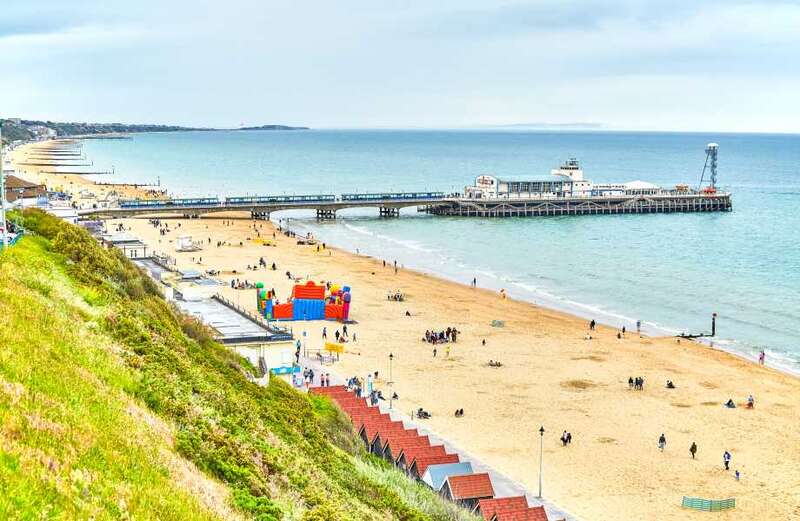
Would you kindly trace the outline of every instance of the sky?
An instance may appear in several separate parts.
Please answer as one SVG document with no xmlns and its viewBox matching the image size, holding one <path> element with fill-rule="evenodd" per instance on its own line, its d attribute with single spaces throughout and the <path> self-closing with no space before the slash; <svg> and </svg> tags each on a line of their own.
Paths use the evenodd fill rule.
<svg viewBox="0 0 800 521">
<path fill-rule="evenodd" d="M 564 126 L 574 124 L 617 130 L 725 131 L 736 132 L 800 132 L 800 0 L 764 1 L 723 0 L 605 1 L 351 0 L 325 1 L 217 0 L 2 0 L 0 7 L 0 115 L 62 121 L 153 123 L 222 127 L 268 124 L 304 125 L 319 128 L 476 128 L 528 124 Z"/>
</svg>

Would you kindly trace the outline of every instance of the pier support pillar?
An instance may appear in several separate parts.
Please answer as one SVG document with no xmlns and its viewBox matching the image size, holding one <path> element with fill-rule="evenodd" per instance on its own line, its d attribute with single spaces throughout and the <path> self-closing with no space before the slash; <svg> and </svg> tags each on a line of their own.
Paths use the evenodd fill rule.
<svg viewBox="0 0 800 521">
<path fill-rule="evenodd" d="M 323 209 L 316 209 L 316 216 L 317 220 L 332 220 L 336 218 L 336 214 L 335 210 Z"/>
<path fill-rule="evenodd" d="M 379 213 L 380 217 L 399 217 L 400 213 L 400 209 L 391 207 L 379 207 Z"/>
</svg>

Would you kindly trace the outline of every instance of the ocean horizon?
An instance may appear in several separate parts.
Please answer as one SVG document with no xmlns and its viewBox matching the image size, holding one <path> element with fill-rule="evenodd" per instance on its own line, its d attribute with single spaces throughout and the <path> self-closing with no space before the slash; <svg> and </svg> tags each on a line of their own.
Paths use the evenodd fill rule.
<svg viewBox="0 0 800 521">
<path fill-rule="evenodd" d="M 510 296 L 631 330 L 640 319 L 647 334 L 708 333 L 711 313 L 718 313 L 716 346 L 752 359 L 764 348 L 768 364 L 795 373 L 800 372 L 800 217 L 795 210 L 800 194 L 797 167 L 800 162 L 800 136 L 789 134 L 759 134 L 507 129 L 389 130 L 218 131 L 136 134 L 132 140 L 85 140 L 84 150 L 96 169 L 115 169 L 114 182 L 159 182 L 174 196 L 230 196 L 237 195 L 405 191 L 460 191 L 482 173 L 515 179 L 548 178 L 550 170 L 572 157 L 580 159 L 586 178 L 598 182 L 647 181 L 666 186 L 682 183 L 697 185 L 705 159 L 705 144 L 719 142 L 719 186 L 732 192 L 733 213 L 578 216 L 492 219 L 435 217 L 406 210 L 399 219 L 379 219 L 376 210 L 347 210 L 334 222 L 317 222 L 310 212 L 279 212 L 272 217 L 338 246 L 467 284 L 476 276 L 480 287 L 506 290 Z M 488 322 L 503 316 L 486 315 Z"/>
</svg>

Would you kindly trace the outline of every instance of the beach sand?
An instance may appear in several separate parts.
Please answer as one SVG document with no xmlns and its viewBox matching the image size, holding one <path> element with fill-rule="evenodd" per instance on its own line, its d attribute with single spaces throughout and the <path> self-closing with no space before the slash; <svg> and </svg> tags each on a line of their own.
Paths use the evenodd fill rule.
<svg viewBox="0 0 800 521">
<path fill-rule="evenodd" d="M 112 186 L 102 186 L 81 175 L 57 173 L 51 172 L 59 169 L 58 160 L 30 159 L 37 156 L 37 151 L 55 147 L 73 140 L 53 140 L 45 142 L 26 144 L 11 152 L 11 159 L 15 166 L 16 174 L 27 181 L 47 186 L 48 190 L 62 191 L 74 195 L 73 199 L 80 208 L 89 208 L 110 197 L 129 198 L 154 197 L 152 190 L 127 184 L 116 184 Z M 114 182 L 113 176 L 104 176 L 103 182 Z M 64 159 L 61 163 L 75 162 L 71 159 Z M 26 165 L 25 163 L 40 163 L 43 165 Z M 68 171 L 77 167 L 62 167 Z M 93 167 L 85 167 L 81 169 L 93 170 Z M 48 163 L 53 166 L 41 166 Z"/>
<path fill-rule="evenodd" d="M 317 252 L 315 246 L 298 246 L 294 240 L 277 233 L 277 247 L 255 244 L 251 239 L 272 237 L 272 223 L 241 218 L 228 222 L 221 213 L 212 218 L 165 220 L 173 231 L 164 237 L 144 219 L 109 220 L 108 225 L 122 223 L 157 252 L 176 257 L 179 267 L 221 270 L 220 280 L 245 279 L 275 288 L 281 301 L 287 300 L 292 283 L 285 274 L 349 285 L 353 296 L 350 331 L 358 336 L 331 371 L 346 377 L 379 371 L 378 385 L 387 391 L 390 352 L 394 355 L 391 388 L 401 397 L 394 405 L 408 413 L 421 406 L 433 414 L 427 426 L 536 492 L 538 488 L 539 426 L 545 426 L 543 495 L 582 520 L 776 519 L 800 519 L 800 379 L 696 343 L 668 338 L 641 338 L 632 331 L 620 340 L 613 329 L 599 325 L 592 340 L 585 340 L 587 321 L 527 303 L 501 298 L 497 293 L 458 284 L 402 268 L 395 275 L 392 263 L 332 249 Z M 683 510 L 680 505 L 683 495 L 714 499 L 737 498 L 737 509 L 713 514 Z M 322 348 L 321 329 L 327 326 L 329 339 L 340 325 L 334 322 L 289 322 L 296 335 L 308 330 L 307 349 Z M 433 346 L 421 340 L 426 329 L 442 330 L 454 325 L 461 333 L 446 359 L 447 346 L 439 345 L 436 359 L 432 355 Z M 202 252 L 176 253 L 172 240 L 185 233 L 207 244 Z M 222 294 L 255 311 L 255 291 L 224 288 Z M 628 389 L 629 376 L 646 378 L 643 392 Z M 262 257 L 278 270 L 246 271 Z M 387 301 L 386 294 L 399 288 L 406 296 L 406 302 Z M 563 448 L 558 438 L 565 429 L 573 434 L 572 445 Z M 722 455 L 727 449 L 732 455 L 731 471 L 723 471 Z M 659 452 L 656 441 L 662 432 L 667 438 L 666 450 Z M 692 460 L 688 450 L 693 441 L 698 444 L 697 460 Z M 747 395 L 755 396 L 755 410 L 744 408 Z M 731 397 L 740 406 L 734 410 L 721 405 Z M 502 368 L 487 367 L 489 359 L 502 361 Z M 466 411 L 462 419 L 452 416 L 457 407 Z M 677 389 L 665 389 L 666 379 L 674 380 Z M 504 320 L 504 327 L 491 327 L 492 320 Z M 741 471 L 741 481 L 734 480 L 733 469 Z M 215 247 L 218 240 L 233 244 Z"/>
</svg>

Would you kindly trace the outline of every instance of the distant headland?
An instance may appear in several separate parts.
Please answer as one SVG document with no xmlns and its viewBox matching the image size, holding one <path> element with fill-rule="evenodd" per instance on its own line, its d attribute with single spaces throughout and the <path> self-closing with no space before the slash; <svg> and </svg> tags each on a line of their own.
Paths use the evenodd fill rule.
<svg viewBox="0 0 800 521">
<path fill-rule="evenodd" d="M 173 125 L 110 123 L 63 122 L 35 120 L 29 120 L 18 118 L 6 118 L 2 120 L 2 137 L 4 143 L 21 142 L 39 139 L 44 139 L 60 137 L 108 137 L 134 133 L 157 132 L 208 131 L 237 130 L 237 131 L 266 130 L 287 131 L 292 130 L 309 130 L 309 127 L 292 126 L 272 124 L 259 126 L 243 127 L 233 129 L 229 128 L 192 127 Z"/>
<path fill-rule="evenodd" d="M 269 124 L 271 125 L 266 125 L 246 127 L 243 127 L 236 129 L 241 131 L 262 130 L 309 130 L 309 127 L 301 126 L 292 126 Z"/>
</svg>

